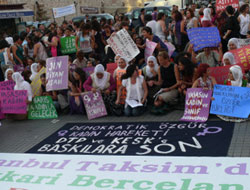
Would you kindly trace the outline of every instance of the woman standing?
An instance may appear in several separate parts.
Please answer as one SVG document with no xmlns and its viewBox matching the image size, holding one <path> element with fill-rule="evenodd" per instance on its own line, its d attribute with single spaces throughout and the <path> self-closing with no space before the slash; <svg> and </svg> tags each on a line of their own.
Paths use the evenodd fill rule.
<svg viewBox="0 0 250 190">
<path fill-rule="evenodd" d="M 188 9 L 186 13 L 186 20 L 187 24 L 186 25 L 186 29 L 189 30 L 189 29 L 198 27 L 198 19 L 196 18 L 192 9 Z"/>
<path fill-rule="evenodd" d="M 11 47 L 11 51 L 12 51 L 15 64 L 18 65 L 22 66 L 23 65 L 24 57 L 22 45 L 23 41 L 21 40 L 20 36 L 16 34 L 16 35 L 13 36 L 14 45 Z"/>
<path fill-rule="evenodd" d="M 119 90 L 118 92 L 118 96 L 116 101 L 116 105 L 120 103 L 120 99 L 122 88 L 126 88 L 127 93 L 126 97 L 126 101 L 124 112 L 126 116 L 137 116 L 142 114 L 145 109 L 144 104 L 146 103 L 148 92 L 147 86 L 143 76 L 139 76 L 138 69 L 135 65 L 129 65 L 126 70 L 126 74 L 122 76 L 122 85 Z M 134 106 L 132 106 L 132 105 L 134 101 Z"/>
<path fill-rule="evenodd" d="M 46 60 L 48 57 L 44 44 L 42 44 L 42 41 L 41 43 L 40 38 L 35 36 L 33 40 L 33 41 L 35 45 L 34 44 L 34 49 L 33 56 L 34 60 L 38 61 L 42 60 Z"/>
<path fill-rule="evenodd" d="M 209 8 L 205 8 L 203 11 L 204 15 L 202 19 L 201 18 L 201 23 L 202 27 L 209 27 L 213 26 L 211 15 L 211 9 Z"/>
<path fill-rule="evenodd" d="M 24 45 L 24 52 L 26 57 L 30 57 L 33 58 L 34 50 L 34 44 L 32 35 L 28 35 L 26 39 L 27 39 L 27 43 L 28 44 Z"/>
<path fill-rule="evenodd" d="M 166 40 L 166 36 L 168 32 L 166 27 L 165 20 L 166 18 L 164 13 L 162 12 L 158 13 L 158 14 L 156 26 L 156 30 L 155 35 L 159 37 L 163 42 Z"/>
<path fill-rule="evenodd" d="M 0 69 L 2 73 L 1 74 L 0 79 L 1 79 L 0 81 L 4 80 L 3 76 L 3 72 L 4 74 L 7 68 L 11 66 L 14 62 L 10 53 L 10 50 L 8 42 L 5 40 L 0 40 L 0 67 L 1 65 Z M 6 56 L 9 59 L 7 60 L 6 61 Z"/>
<path fill-rule="evenodd" d="M 249 8 L 249 4 L 245 4 L 240 7 L 240 13 L 241 13 L 238 17 L 238 21 L 240 24 L 240 37 L 244 39 L 246 39 L 247 33 L 250 29 L 249 25 L 250 23 Z"/>
</svg>

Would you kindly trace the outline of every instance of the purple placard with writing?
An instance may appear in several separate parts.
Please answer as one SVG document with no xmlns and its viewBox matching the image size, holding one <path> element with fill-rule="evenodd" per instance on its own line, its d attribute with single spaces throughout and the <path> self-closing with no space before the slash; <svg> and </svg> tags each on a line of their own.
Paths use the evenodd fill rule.
<svg viewBox="0 0 250 190">
<path fill-rule="evenodd" d="M 95 93 L 90 92 L 84 93 L 82 96 L 84 104 L 87 114 L 89 120 L 97 118 L 104 116 L 108 115 L 107 114 L 106 108 L 104 103 L 103 100 L 101 93 L 99 91 Z"/>
<path fill-rule="evenodd" d="M 24 66 L 19 64 L 18 66 L 17 64 L 12 67 L 14 67 L 14 71 L 17 72 L 22 73 L 24 70 Z"/>
<path fill-rule="evenodd" d="M 189 88 L 187 91 L 186 97 L 185 108 L 184 116 L 181 119 L 181 121 L 201 122 L 206 122 L 208 118 L 209 114 L 211 97 L 212 95 L 212 91 L 210 90 L 206 90 L 199 88 Z"/>
<path fill-rule="evenodd" d="M 27 112 L 27 102 L 26 104 L 27 98 L 27 91 L 25 90 L 1 90 L 0 94 L 0 98 L 1 108 L 2 113 L 9 114 L 26 114 Z"/>
<path fill-rule="evenodd" d="M 11 80 L 6 80 L 8 81 L 0 82 L 0 90 L 14 90 L 15 82 Z"/>
<path fill-rule="evenodd" d="M 95 67 L 85 67 L 87 68 L 83 68 L 84 73 L 85 72 L 87 77 L 91 76 L 90 75 L 94 73 L 94 71 Z"/>
<path fill-rule="evenodd" d="M 47 71 L 46 78 L 48 81 L 46 88 L 47 91 L 57 90 L 68 89 L 68 56 L 62 56 L 58 57 L 48 58 L 46 61 L 46 67 Z"/>
</svg>

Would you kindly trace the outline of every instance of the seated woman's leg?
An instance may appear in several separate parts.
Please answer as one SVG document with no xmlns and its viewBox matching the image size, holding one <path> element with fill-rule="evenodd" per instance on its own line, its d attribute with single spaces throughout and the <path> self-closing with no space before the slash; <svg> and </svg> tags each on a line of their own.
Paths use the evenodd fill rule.
<svg viewBox="0 0 250 190">
<path fill-rule="evenodd" d="M 124 110 L 124 111 L 125 116 L 129 116 L 128 117 L 132 115 L 132 108 L 128 105 L 127 105 Z"/>
<path fill-rule="evenodd" d="M 133 108 L 132 111 L 132 116 L 137 116 L 142 115 L 145 109 L 145 107 L 144 106 L 140 106 L 140 107 Z"/>
</svg>

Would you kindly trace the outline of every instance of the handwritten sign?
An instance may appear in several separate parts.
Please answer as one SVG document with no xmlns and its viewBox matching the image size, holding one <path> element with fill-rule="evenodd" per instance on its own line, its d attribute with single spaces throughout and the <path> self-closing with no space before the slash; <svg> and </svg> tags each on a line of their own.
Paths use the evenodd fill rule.
<svg viewBox="0 0 250 190">
<path fill-rule="evenodd" d="M 46 73 L 46 68 L 44 67 L 38 72 L 40 73 L 37 73 L 31 84 L 32 92 L 32 93 L 34 96 L 38 96 L 39 95 L 39 91 L 41 87 L 41 83 L 40 76 L 45 73 Z"/>
<path fill-rule="evenodd" d="M 193 28 L 188 30 L 188 35 L 190 42 L 190 43 L 194 45 L 194 51 L 197 51 L 202 49 L 206 47 L 218 47 L 221 41 L 220 35 L 217 27 L 199 27 L 197 28 Z"/>
<path fill-rule="evenodd" d="M 62 54 L 66 55 L 69 54 L 76 53 L 77 50 L 76 49 L 75 43 L 76 37 L 74 36 L 70 36 L 72 37 L 65 37 L 60 39 L 61 45 L 61 50 Z"/>
<path fill-rule="evenodd" d="M 214 89 L 213 96 L 215 99 L 212 103 L 210 111 L 211 114 L 217 114 L 227 116 L 242 118 L 248 118 L 248 117 L 250 113 L 250 88 L 244 87 L 237 87 L 221 85 L 215 85 Z"/>
<path fill-rule="evenodd" d="M 58 57 L 48 58 L 46 61 L 46 66 L 47 70 L 46 79 L 48 82 L 46 86 L 46 90 L 48 91 L 57 90 L 67 89 L 68 87 L 68 56 L 62 56 Z"/>
<path fill-rule="evenodd" d="M 108 71 L 111 75 L 112 77 L 114 72 L 118 66 L 117 63 L 108 63 L 107 66 L 107 73 Z"/>
<path fill-rule="evenodd" d="M 27 112 L 27 102 L 26 104 L 27 98 L 27 91 L 25 90 L 2 90 L 0 91 L 0 95 L 1 109 L 2 113 L 9 114 L 26 114 Z"/>
<path fill-rule="evenodd" d="M 233 131 L 234 123 L 228 124 L 225 122 L 208 122 L 204 123 L 188 122 L 125 122 L 92 123 L 88 123 L 70 123 L 66 125 L 49 137 L 28 151 L 28 153 L 51 154 L 75 154 L 102 155 L 149 156 L 226 156 L 228 150 Z M 220 142 L 223 138 L 223 143 Z"/>
<path fill-rule="evenodd" d="M 11 80 L 7 80 L 7 81 L 0 82 L 0 90 L 14 90 L 15 82 Z"/>
<path fill-rule="evenodd" d="M 229 79 L 228 78 L 229 70 L 231 66 L 232 68 L 232 65 L 226 65 L 228 66 L 214 67 L 210 67 L 209 70 L 210 76 L 214 77 L 217 83 L 217 84 L 221 84 L 223 85 L 225 80 Z M 242 72 L 245 73 L 245 70 L 243 65 L 241 64 L 236 64 L 238 65 L 242 68 Z"/>
<path fill-rule="evenodd" d="M 106 108 L 104 103 L 102 97 L 101 93 L 99 91 L 95 93 L 90 92 L 84 93 L 82 96 L 84 104 L 87 114 L 89 120 L 90 120 L 104 116 L 108 115 L 107 114 Z"/>
<path fill-rule="evenodd" d="M 145 60 L 147 60 L 148 57 L 152 56 L 155 49 L 157 45 L 158 44 L 152 41 L 149 41 L 147 38 L 146 43 L 146 47 L 144 53 Z"/>
<path fill-rule="evenodd" d="M 140 51 L 137 46 L 132 39 L 129 34 L 125 29 L 122 29 L 115 34 L 110 37 L 107 41 L 108 45 L 109 44 L 116 55 L 118 54 L 130 61 L 137 56 L 140 52 Z"/>
<path fill-rule="evenodd" d="M 51 97 L 49 96 L 37 96 L 33 99 L 32 103 L 29 105 L 28 118 L 29 119 L 51 119 L 58 118 L 57 112 L 54 105 Z"/>
<path fill-rule="evenodd" d="M 88 78 L 90 75 L 94 73 L 94 69 L 96 68 L 92 67 L 85 67 L 87 68 L 83 68 L 83 70 L 85 73 Z"/>
<path fill-rule="evenodd" d="M 116 74 L 117 91 L 117 97 L 118 95 L 118 91 L 122 85 L 122 79 L 121 81 L 122 74 L 123 76 L 126 72 L 126 70 L 118 70 Z M 121 92 L 120 101 L 121 104 L 125 104 L 126 94 L 126 88 L 123 88 Z"/>
<path fill-rule="evenodd" d="M 243 65 L 245 69 L 250 69 L 250 45 L 247 46 L 245 46 L 245 47 L 233 50 L 230 50 L 230 52 L 234 54 L 234 56 L 236 63 L 244 64 Z"/>
<path fill-rule="evenodd" d="M 54 18 L 57 18 L 69 15 L 74 14 L 76 13 L 76 9 L 74 4 L 73 4 L 71 5 L 70 5 L 63 7 L 54 8 L 52 9 L 53 11 Z"/>
<path fill-rule="evenodd" d="M 185 121 L 206 122 L 207 120 L 209 115 L 210 103 L 212 92 L 211 90 L 204 90 L 200 88 L 189 88 L 187 91 L 184 116 L 181 119 L 181 121 Z"/>
<path fill-rule="evenodd" d="M 223 11 L 227 8 L 226 7 L 230 5 L 231 6 L 234 8 L 238 9 L 239 7 L 239 0 L 216 0 L 216 11 Z"/>
</svg>

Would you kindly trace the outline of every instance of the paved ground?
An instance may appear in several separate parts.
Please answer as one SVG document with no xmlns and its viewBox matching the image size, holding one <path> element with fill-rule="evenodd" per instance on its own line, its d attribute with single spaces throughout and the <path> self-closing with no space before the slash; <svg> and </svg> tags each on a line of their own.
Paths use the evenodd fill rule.
<svg viewBox="0 0 250 190">
<path fill-rule="evenodd" d="M 147 121 L 178 121 L 181 117 L 184 111 L 176 110 L 165 115 L 159 116 L 155 116 L 148 113 L 143 115 L 144 116 L 129 118 L 124 116 L 122 117 L 118 117 L 112 116 L 100 118 L 92 121 L 89 121 L 86 116 L 76 115 L 61 115 L 58 119 L 54 120 L 39 120 L 17 121 L 4 120 L 1 122 L 0 133 L 0 152 L 17 153 L 24 153 L 38 143 L 49 136 L 57 130 L 67 123 L 72 122 L 110 122 Z M 228 156 L 233 157 L 250 157 L 250 121 L 243 123 L 239 124 L 235 124 L 235 128 L 232 140 L 228 154 Z M 210 116 L 209 121 L 219 120 L 216 116 Z"/>
</svg>

